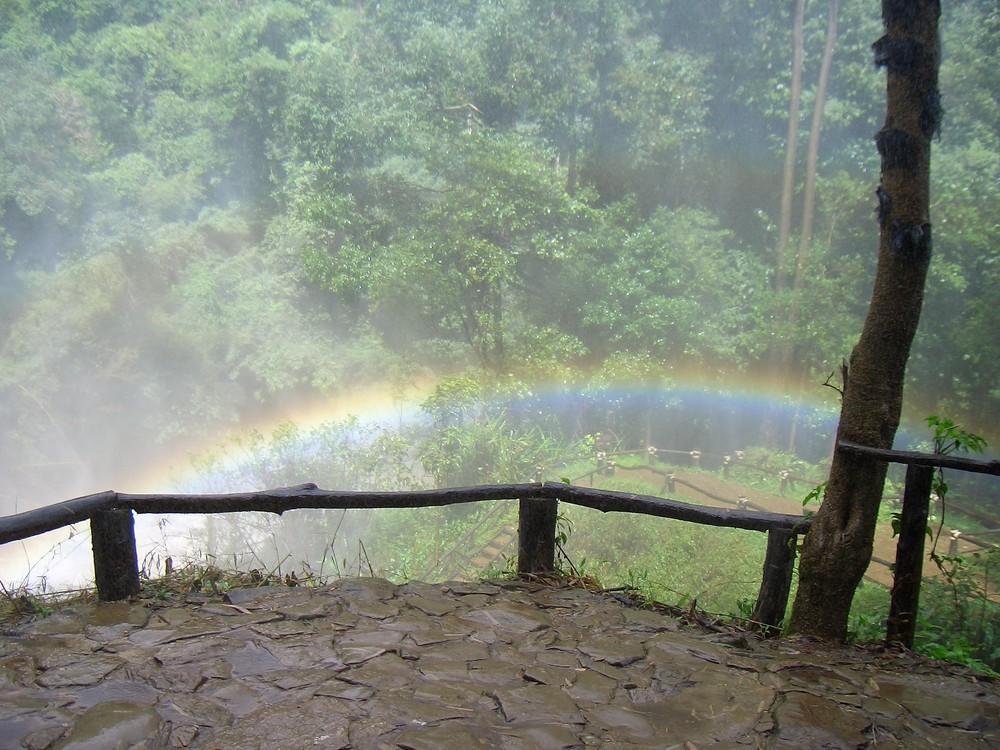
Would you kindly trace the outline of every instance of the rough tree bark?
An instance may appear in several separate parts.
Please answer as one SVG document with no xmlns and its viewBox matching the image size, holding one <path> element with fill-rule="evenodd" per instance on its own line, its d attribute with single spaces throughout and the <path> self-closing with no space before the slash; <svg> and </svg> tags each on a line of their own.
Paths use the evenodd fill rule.
<svg viewBox="0 0 1000 750">
<path fill-rule="evenodd" d="M 876 65 L 887 68 L 886 122 L 875 138 L 882 161 L 878 216 L 881 227 L 877 271 L 869 310 L 861 336 L 846 367 L 838 439 L 884 448 L 891 447 L 900 418 L 906 362 L 919 319 L 931 249 L 929 202 L 930 143 L 939 128 L 941 113 L 937 84 L 940 55 L 938 36 L 940 0 L 882 0 L 882 15 L 886 34 L 873 45 Z M 846 639 L 848 615 L 854 593 L 870 560 L 877 514 L 888 464 L 838 449 L 834 454 L 828 486 L 801 555 L 799 585 L 790 623 L 790 630 L 840 640 Z"/>
</svg>

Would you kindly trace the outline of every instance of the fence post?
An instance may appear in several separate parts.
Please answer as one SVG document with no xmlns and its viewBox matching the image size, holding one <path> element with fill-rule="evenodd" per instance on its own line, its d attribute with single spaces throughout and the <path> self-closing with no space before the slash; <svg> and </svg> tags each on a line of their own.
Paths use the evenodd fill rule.
<svg viewBox="0 0 1000 750">
<path fill-rule="evenodd" d="M 907 469 L 900 524 L 889 616 L 887 623 L 886 643 L 912 648 L 915 630 L 924 555 L 924 541 L 927 531 L 930 496 L 933 481 L 934 467 L 910 464 Z"/>
<path fill-rule="evenodd" d="M 519 499 L 518 555 L 518 575 L 552 572 L 555 567 L 555 538 L 558 503 L 557 499 Z"/>
<path fill-rule="evenodd" d="M 94 560 L 95 582 L 100 601 L 115 601 L 125 599 L 138 594 L 140 589 L 138 562 L 135 539 L 133 515 L 131 509 L 114 509 L 96 513 L 90 520 Z"/>
<path fill-rule="evenodd" d="M 794 530 L 777 528 L 772 528 L 768 533 L 768 540 L 763 570 L 763 578 L 752 617 L 753 629 L 761 631 L 765 638 L 780 634 L 779 626 L 784 616 L 789 596 L 795 561 L 797 534 Z"/>
</svg>

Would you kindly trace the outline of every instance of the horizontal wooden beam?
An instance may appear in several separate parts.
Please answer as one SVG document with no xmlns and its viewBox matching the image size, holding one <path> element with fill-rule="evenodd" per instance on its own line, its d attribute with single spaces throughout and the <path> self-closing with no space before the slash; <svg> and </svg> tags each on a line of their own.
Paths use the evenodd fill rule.
<svg viewBox="0 0 1000 750">
<path fill-rule="evenodd" d="M 105 510 L 126 509 L 145 514 L 201 514 L 254 511 L 281 514 L 294 509 L 360 509 L 432 507 L 493 500 L 550 498 L 607 512 L 627 512 L 671 518 L 708 525 L 762 531 L 781 528 L 805 533 L 809 521 L 800 516 L 754 511 L 718 509 L 650 496 L 583 488 L 555 482 L 547 482 L 398 492 L 363 492 L 322 490 L 312 483 L 266 491 L 197 495 L 161 493 L 151 494 L 131 494 L 108 491 L 78 498 L 19 514 L 0 518 L 0 544 L 18 540 L 87 520 Z"/>
<path fill-rule="evenodd" d="M 893 463 L 957 469 L 962 471 L 1000 476 L 1000 460 L 983 460 L 951 455 L 933 454 L 909 451 L 901 451 L 876 448 L 855 443 L 841 439 L 837 444 L 839 449 L 853 453 L 863 455 Z"/>
<path fill-rule="evenodd" d="M 548 497 L 554 497 L 560 501 L 592 508 L 604 512 L 628 512 L 669 518 L 712 526 L 736 528 L 757 531 L 769 531 L 773 529 L 783 529 L 805 533 L 808 529 L 811 521 L 808 517 L 770 512 L 723 509 L 697 505 L 651 496 L 588 488 L 554 482 L 547 482 L 543 485 Z"/>
<path fill-rule="evenodd" d="M 99 493 L 80 497 L 55 504 L 9 516 L 0 517 L 0 544 L 27 538 L 88 520 L 98 513 L 116 508 L 117 493 L 111 490 Z"/>
<path fill-rule="evenodd" d="M 413 491 L 384 492 L 372 491 L 332 491 L 320 489 L 314 484 L 309 483 L 270 491 L 203 495 L 139 494 L 118 493 L 119 507 L 128 507 L 139 513 L 178 513 L 187 514 L 256 511 L 280 514 L 293 509 L 363 509 L 432 507 L 495 500 L 543 497 L 542 484 L 512 484 Z"/>
<path fill-rule="evenodd" d="M 311 508 L 342 509 L 431 507 L 492 500 L 543 497 L 542 484 L 512 484 L 402 492 L 364 492 L 323 490 L 310 483 L 272 490 L 238 493 L 191 495 L 172 493 L 132 494 L 107 491 L 77 498 L 18 514 L 0 518 L 0 544 L 23 539 L 87 520 L 100 512 L 117 509 L 130 509 L 141 514 L 196 514 L 255 511 L 281 514 L 289 510 Z"/>
</svg>

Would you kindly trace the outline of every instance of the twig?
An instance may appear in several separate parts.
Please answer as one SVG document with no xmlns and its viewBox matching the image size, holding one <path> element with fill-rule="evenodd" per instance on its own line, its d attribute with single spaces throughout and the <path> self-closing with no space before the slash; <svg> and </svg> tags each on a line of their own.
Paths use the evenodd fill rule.
<svg viewBox="0 0 1000 750">
<path fill-rule="evenodd" d="M 371 577 L 376 577 L 372 566 L 369 559 L 367 551 L 363 542 L 363 539 L 359 538 L 359 543 L 361 555 L 368 567 Z"/>
</svg>

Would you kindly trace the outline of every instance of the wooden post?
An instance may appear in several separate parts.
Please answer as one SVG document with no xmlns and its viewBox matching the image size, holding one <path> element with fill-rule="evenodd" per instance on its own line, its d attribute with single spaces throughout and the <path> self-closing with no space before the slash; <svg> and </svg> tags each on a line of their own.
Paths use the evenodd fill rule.
<svg viewBox="0 0 1000 750">
<path fill-rule="evenodd" d="M 113 601 L 122 600 L 138 594 L 140 589 L 138 562 L 134 532 L 134 521 L 132 511 L 128 509 L 116 509 L 98 512 L 90 518 L 94 561 L 95 579 L 99 601 Z"/>
<path fill-rule="evenodd" d="M 519 499 L 518 560 L 518 575 L 553 572 L 555 566 L 555 538 L 558 501 L 554 499 Z"/>
<path fill-rule="evenodd" d="M 959 550 L 958 544 L 962 533 L 959 529 L 952 529 L 950 536 L 949 549 L 948 556 L 953 557 L 958 556 Z"/>
<path fill-rule="evenodd" d="M 780 634 L 779 626 L 784 616 L 789 596 L 795 561 L 797 533 L 793 530 L 773 528 L 768 533 L 768 541 L 763 571 L 763 578 L 752 617 L 754 630 L 760 630 L 766 638 Z"/>
<path fill-rule="evenodd" d="M 887 623 L 886 643 L 912 648 L 918 607 L 924 552 L 924 542 L 927 530 L 930 496 L 934 471 L 934 467 L 910 464 L 907 469 L 897 549 L 889 617 Z"/>
</svg>

